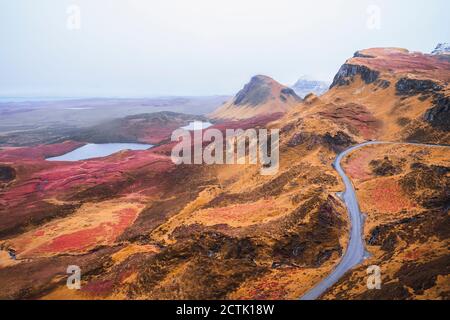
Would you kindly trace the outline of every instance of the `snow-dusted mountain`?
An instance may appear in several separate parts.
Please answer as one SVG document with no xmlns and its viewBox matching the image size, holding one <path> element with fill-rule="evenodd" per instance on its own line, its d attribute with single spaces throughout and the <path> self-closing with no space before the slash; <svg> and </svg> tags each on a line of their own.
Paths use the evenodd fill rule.
<svg viewBox="0 0 450 320">
<path fill-rule="evenodd" d="M 435 49 L 436 50 L 432 51 L 432 54 L 436 55 L 441 54 L 450 54 L 450 43 L 439 43 Z"/>
<path fill-rule="evenodd" d="M 317 95 L 320 95 L 324 93 L 328 90 L 330 84 L 324 81 L 314 80 L 313 80 L 306 76 L 302 76 L 291 88 L 295 91 L 297 95 L 303 98 L 309 93 L 313 93 Z"/>
</svg>

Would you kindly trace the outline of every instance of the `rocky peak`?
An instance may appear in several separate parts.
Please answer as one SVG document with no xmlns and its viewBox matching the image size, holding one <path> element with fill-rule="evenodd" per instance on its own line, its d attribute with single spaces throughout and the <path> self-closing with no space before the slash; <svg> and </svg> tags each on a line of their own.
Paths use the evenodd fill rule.
<svg viewBox="0 0 450 320">
<path fill-rule="evenodd" d="M 293 90 L 287 87 L 281 85 L 273 79 L 267 76 L 259 75 L 252 77 L 249 83 L 247 83 L 241 91 L 239 91 L 234 100 L 234 105 L 240 106 L 245 105 L 255 106 L 266 103 L 270 99 L 274 96 L 277 90 L 281 91 L 280 92 L 280 99 L 284 101 L 291 97 L 297 100 L 301 100 L 300 99 Z"/>
<path fill-rule="evenodd" d="M 439 43 L 436 47 L 432 52 L 433 55 L 439 55 L 446 54 L 450 54 L 450 43 Z"/>
<path fill-rule="evenodd" d="M 213 119 L 247 119 L 255 117 L 284 113 L 296 106 L 302 99 L 296 94 L 294 90 L 279 83 L 270 77 L 261 75 L 257 75 L 252 78 L 236 95 L 232 100 L 224 104 L 208 116 Z"/>
<path fill-rule="evenodd" d="M 249 83 L 246 84 L 243 89 L 239 91 L 235 98 L 234 103 L 236 105 L 252 105 L 254 106 L 266 102 L 270 95 L 271 91 L 271 85 L 272 79 L 265 76 L 260 75 L 252 77 Z"/>
<path fill-rule="evenodd" d="M 313 93 L 316 95 L 321 95 L 327 91 L 329 87 L 329 83 L 328 83 L 324 81 L 314 80 L 309 78 L 305 76 L 302 76 L 291 88 L 293 89 L 298 96 L 302 97 L 302 98 L 307 96 L 308 94 Z"/>
</svg>

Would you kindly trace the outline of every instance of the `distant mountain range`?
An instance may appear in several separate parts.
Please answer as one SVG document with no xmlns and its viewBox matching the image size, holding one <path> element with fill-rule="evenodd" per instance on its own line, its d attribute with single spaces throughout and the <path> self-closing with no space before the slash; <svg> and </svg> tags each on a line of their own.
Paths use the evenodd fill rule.
<svg viewBox="0 0 450 320">
<path fill-rule="evenodd" d="M 305 76 L 302 76 L 291 88 L 295 91 L 297 95 L 303 98 L 310 93 L 313 93 L 317 95 L 321 95 L 327 91 L 330 85 L 330 83 L 324 81 L 314 80 L 311 79 Z"/>
<path fill-rule="evenodd" d="M 450 54 L 450 43 L 439 43 L 436 48 L 432 51 L 432 54 L 437 55 L 446 54 Z"/>
</svg>

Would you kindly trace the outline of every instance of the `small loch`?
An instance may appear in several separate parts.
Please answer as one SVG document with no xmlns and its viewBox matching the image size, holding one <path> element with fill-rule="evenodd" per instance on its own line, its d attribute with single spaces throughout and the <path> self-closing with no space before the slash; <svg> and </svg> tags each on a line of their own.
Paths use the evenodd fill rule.
<svg viewBox="0 0 450 320">
<path fill-rule="evenodd" d="M 103 144 L 87 144 L 63 155 L 56 157 L 47 158 L 46 161 L 75 161 L 86 160 L 96 158 L 105 157 L 123 150 L 145 150 L 149 149 L 154 146 L 147 144 L 125 143 L 107 143 Z"/>
</svg>

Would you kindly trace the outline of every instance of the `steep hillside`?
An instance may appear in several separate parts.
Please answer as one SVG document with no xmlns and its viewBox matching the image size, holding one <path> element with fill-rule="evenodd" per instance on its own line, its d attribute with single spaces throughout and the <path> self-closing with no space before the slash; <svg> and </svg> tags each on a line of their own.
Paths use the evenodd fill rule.
<svg viewBox="0 0 450 320">
<path fill-rule="evenodd" d="M 288 111 L 298 104 L 301 100 L 292 89 L 280 84 L 271 78 L 266 76 L 259 75 L 252 78 L 250 82 L 230 101 L 221 107 L 209 116 L 213 119 L 231 119 L 235 120 L 244 119 L 277 113 L 284 113 Z"/>
</svg>

